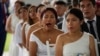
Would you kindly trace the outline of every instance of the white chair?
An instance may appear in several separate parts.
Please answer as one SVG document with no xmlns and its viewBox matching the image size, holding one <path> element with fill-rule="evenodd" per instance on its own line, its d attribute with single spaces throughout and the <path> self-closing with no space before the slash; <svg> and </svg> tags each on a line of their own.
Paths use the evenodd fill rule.
<svg viewBox="0 0 100 56">
<path fill-rule="evenodd" d="M 100 42 L 97 42 L 97 39 L 95 39 L 95 46 L 96 52 L 96 56 L 99 56 L 98 44 L 100 44 Z"/>
</svg>

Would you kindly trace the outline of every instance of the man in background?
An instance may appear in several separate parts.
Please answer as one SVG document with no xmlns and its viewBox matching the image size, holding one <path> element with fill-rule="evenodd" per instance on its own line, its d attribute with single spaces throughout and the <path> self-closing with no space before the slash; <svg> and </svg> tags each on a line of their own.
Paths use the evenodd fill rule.
<svg viewBox="0 0 100 56">
<path fill-rule="evenodd" d="M 62 24 L 63 20 L 65 17 L 65 13 L 67 9 L 67 5 L 66 2 L 62 1 L 55 1 L 54 3 L 54 7 L 57 12 L 58 18 L 57 24 L 58 28 L 58 29 L 62 29 Z"/>
<path fill-rule="evenodd" d="M 96 13 L 96 4 L 95 0 L 80 0 L 80 8 L 83 13 L 85 22 L 84 23 L 82 28 L 84 29 L 82 30 L 90 33 L 95 37 L 95 40 L 96 38 L 99 43 L 100 41 L 100 16 L 97 16 Z M 100 53 L 100 45 L 98 45 L 99 51 L 99 55 Z"/>
</svg>

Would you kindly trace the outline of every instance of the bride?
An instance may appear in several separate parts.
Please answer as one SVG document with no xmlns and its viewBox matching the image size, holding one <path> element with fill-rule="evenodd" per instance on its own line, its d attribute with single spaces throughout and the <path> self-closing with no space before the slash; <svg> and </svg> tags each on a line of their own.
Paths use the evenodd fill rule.
<svg viewBox="0 0 100 56">
<path fill-rule="evenodd" d="M 68 12 L 66 15 L 65 22 L 66 20 L 66 26 L 65 26 L 67 30 L 67 33 L 65 33 L 61 35 L 60 34 L 56 42 L 56 56 L 96 56 L 95 45 L 94 41 L 94 37 L 90 34 L 86 32 L 82 32 L 81 29 L 81 25 L 82 25 L 84 20 L 82 12 L 78 9 L 72 8 L 74 9 L 72 9 L 69 11 Z"/>
<path fill-rule="evenodd" d="M 55 26 L 57 19 L 57 15 L 56 11 L 52 8 L 46 8 L 41 14 L 41 18 L 40 16 L 41 20 L 42 21 L 40 21 L 42 25 L 41 27 L 31 34 L 30 38 L 29 47 L 29 55 L 32 56 L 47 56 L 48 55 L 47 52 L 47 48 L 46 41 L 48 40 L 50 44 L 55 44 L 56 40 L 58 35 L 63 33 L 63 32 L 55 28 Z M 54 48 L 56 47 L 53 46 L 48 47 L 50 48 L 50 54 L 51 56 L 55 56 L 55 51 L 54 53 L 55 49 Z"/>
</svg>

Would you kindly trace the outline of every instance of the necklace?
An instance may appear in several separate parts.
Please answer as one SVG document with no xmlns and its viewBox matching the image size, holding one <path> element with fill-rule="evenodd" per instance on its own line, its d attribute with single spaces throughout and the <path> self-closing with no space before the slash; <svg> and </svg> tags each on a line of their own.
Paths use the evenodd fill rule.
<svg viewBox="0 0 100 56">
<path fill-rule="evenodd" d="M 46 34 L 46 35 L 47 38 L 46 38 L 50 43 L 52 39 L 52 35 L 47 33 Z"/>
<path fill-rule="evenodd" d="M 55 30 L 48 31 L 44 29 L 42 29 L 42 33 L 43 33 L 46 40 L 50 42 L 52 42 L 53 37 L 52 39 L 52 37 L 54 33 L 53 31 Z"/>
</svg>

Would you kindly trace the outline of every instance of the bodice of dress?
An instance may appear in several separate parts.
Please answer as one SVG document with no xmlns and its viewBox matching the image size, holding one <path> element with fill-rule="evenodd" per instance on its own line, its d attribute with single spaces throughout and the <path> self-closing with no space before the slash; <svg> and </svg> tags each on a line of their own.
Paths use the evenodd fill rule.
<svg viewBox="0 0 100 56">
<path fill-rule="evenodd" d="M 31 34 L 30 41 L 32 42 L 33 41 L 37 43 L 38 47 L 37 56 L 47 56 L 47 45 L 41 42 L 38 37 L 33 34 Z M 50 49 L 50 56 L 55 56 L 54 53 L 55 55 L 54 51 L 55 53 L 55 47 L 49 47 Z"/>
<path fill-rule="evenodd" d="M 20 24 L 24 21 L 21 20 L 16 26 L 15 32 L 14 35 L 14 42 L 17 44 L 22 43 L 22 25 Z"/>
<path fill-rule="evenodd" d="M 15 31 L 16 26 L 20 20 L 16 15 L 14 12 L 12 15 L 11 13 L 11 27 L 12 31 Z"/>
<path fill-rule="evenodd" d="M 25 21 L 26 26 L 25 24 L 25 34 L 26 36 L 30 27 L 30 25 L 26 22 Z"/>
<path fill-rule="evenodd" d="M 89 45 L 89 33 L 84 32 L 82 37 L 76 41 L 75 41 L 71 43 L 65 44 L 63 48 L 63 56 L 76 56 L 81 55 L 90 56 Z"/>
</svg>

